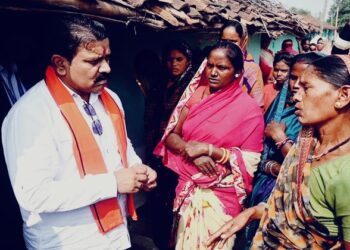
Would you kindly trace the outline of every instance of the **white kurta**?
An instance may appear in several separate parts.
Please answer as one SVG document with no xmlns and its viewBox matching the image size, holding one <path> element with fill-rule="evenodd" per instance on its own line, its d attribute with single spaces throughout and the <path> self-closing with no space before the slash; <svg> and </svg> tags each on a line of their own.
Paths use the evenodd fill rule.
<svg viewBox="0 0 350 250">
<path fill-rule="evenodd" d="M 72 137 L 71 132 L 58 107 L 51 96 L 44 81 L 41 81 L 26 93 L 13 107 L 4 121 L 2 128 L 3 147 L 12 185 L 19 204 L 24 222 L 24 237 L 28 249 L 125 249 L 131 246 L 125 218 L 126 204 L 126 196 L 118 193 L 114 172 L 122 167 L 115 134 L 112 123 L 104 109 L 100 99 L 97 94 L 91 94 L 89 102 L 96 111 L 103 128 L 103 134 L 94 136 L 101 151 L 108 170 L 107 174 L 91 175 L 80 178 L 72 148 Z M 89 206 L 99 201 L 113 197 L 117 197 L 123 212 L 125 224 L 117 227 L 104 235 L 100 233 L 94 219 Z M 69 90 L 85 119 L 91 129 L 92 119 L 83 109 L 84 101 L 76 94 Z M 128 148 L 127 155 L 130 166 L 141 162 L 128 139 Z M 122 110 L 122 106 L 120 100 L 116 94 L 108 90 L 111 95 Z"/>
</svg>

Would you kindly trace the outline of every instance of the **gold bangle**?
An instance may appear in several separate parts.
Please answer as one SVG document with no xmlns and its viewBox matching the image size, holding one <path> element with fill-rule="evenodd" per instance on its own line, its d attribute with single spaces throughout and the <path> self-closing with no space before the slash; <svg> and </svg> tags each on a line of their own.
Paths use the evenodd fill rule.
<svg viewBox="0 0 350 250">
<path fill-rule="evenodd" d="M 219 149 L 223 150 L 223 152 L 222 156 L 219 160 L 215 161 L 220 164 L 222 163 L 222 162 L 226 157 L 227 152 L 226 152 L 225 148 L 221 148 Z"/>
<path fill-rule="evenodd" d="M 225 149 L 226 153 L 226 156 L 222 163 L 222 164 L 226 164 L 228 161 L 230 157 L 230 151 L 227 149 Z"/>
</svg>

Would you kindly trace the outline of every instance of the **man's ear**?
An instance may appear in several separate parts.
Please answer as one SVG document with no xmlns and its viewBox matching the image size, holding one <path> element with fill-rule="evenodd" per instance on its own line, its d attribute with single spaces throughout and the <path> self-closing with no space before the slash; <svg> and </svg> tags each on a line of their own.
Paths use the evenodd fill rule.
<svg viewBox="0 0 350 250">
<path fill-rule="evenodd" d="M 66 58 L 56 54 L 54 54 L 51 58 L 51 62 L 56 72 L 59 76 L 65 76 L 67 74 L 68 70 L 69 63 L 68 62 Z"/>
</svg>

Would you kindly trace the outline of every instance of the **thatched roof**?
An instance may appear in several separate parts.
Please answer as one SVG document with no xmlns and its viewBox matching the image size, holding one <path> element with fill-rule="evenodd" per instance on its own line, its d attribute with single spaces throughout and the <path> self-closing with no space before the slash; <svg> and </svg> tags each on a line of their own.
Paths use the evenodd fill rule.
<svg viewBox="0 0 350 250">
<path fill-rule="evenodd" d="M 267 33 L 272 36 L 276 37 L 284 33 L 292 33 L 298 36 L 302 36 L 306 33 L 312 31 L 314 28 L 312 24 L 301 22 L 299 16 L 292 13 L 287 10 L 276 0 L 2 0 L 0 4 L 0 9 L 8 9 L 30 11 L 44 11 L 78 13 L 86 14 L 101 18 L 130 24 L 135 23 L 145 25 L 157 30 L 169 29 L 174 30 L 217 30 L 227 20 L 234 19 L 239 17 L 252 31 Z"/>
</svg>

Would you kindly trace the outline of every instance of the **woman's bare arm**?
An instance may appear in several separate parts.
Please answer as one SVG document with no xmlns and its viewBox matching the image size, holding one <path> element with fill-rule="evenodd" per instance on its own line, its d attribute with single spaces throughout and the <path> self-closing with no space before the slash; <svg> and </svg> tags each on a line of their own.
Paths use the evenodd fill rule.
<svg viewBox="0 0 350 250">
<path fill-rule="evenodd" d="M 187 117 L 189 111 L 187 107 L 184 107 L 180 114 L 178 123 L 177 124 L 173 131 L 169 134 L 165 141 L 165 144 L 168 149 L 177 154 L 183 154 L 185 149 L 186 143 L 182 138 L 182 128 L 183 124 Z"/>
<path fill-rule="evenodd" d="M 259 204 L 253 207 L 247 209 L 243 211 L 225 224 L 209 238 L 205 244 L 208 249 L 214 244 L 218 244 L 218 249 L 222 248 L 227 240 L 228 239 L 233 236 L 236 232 L 240 230 L 249 224 L 251 220 L 261 219 L 262 216 L 264 211 L 265 211 L 266 203 L 259 203 Z"/>
</svg>

